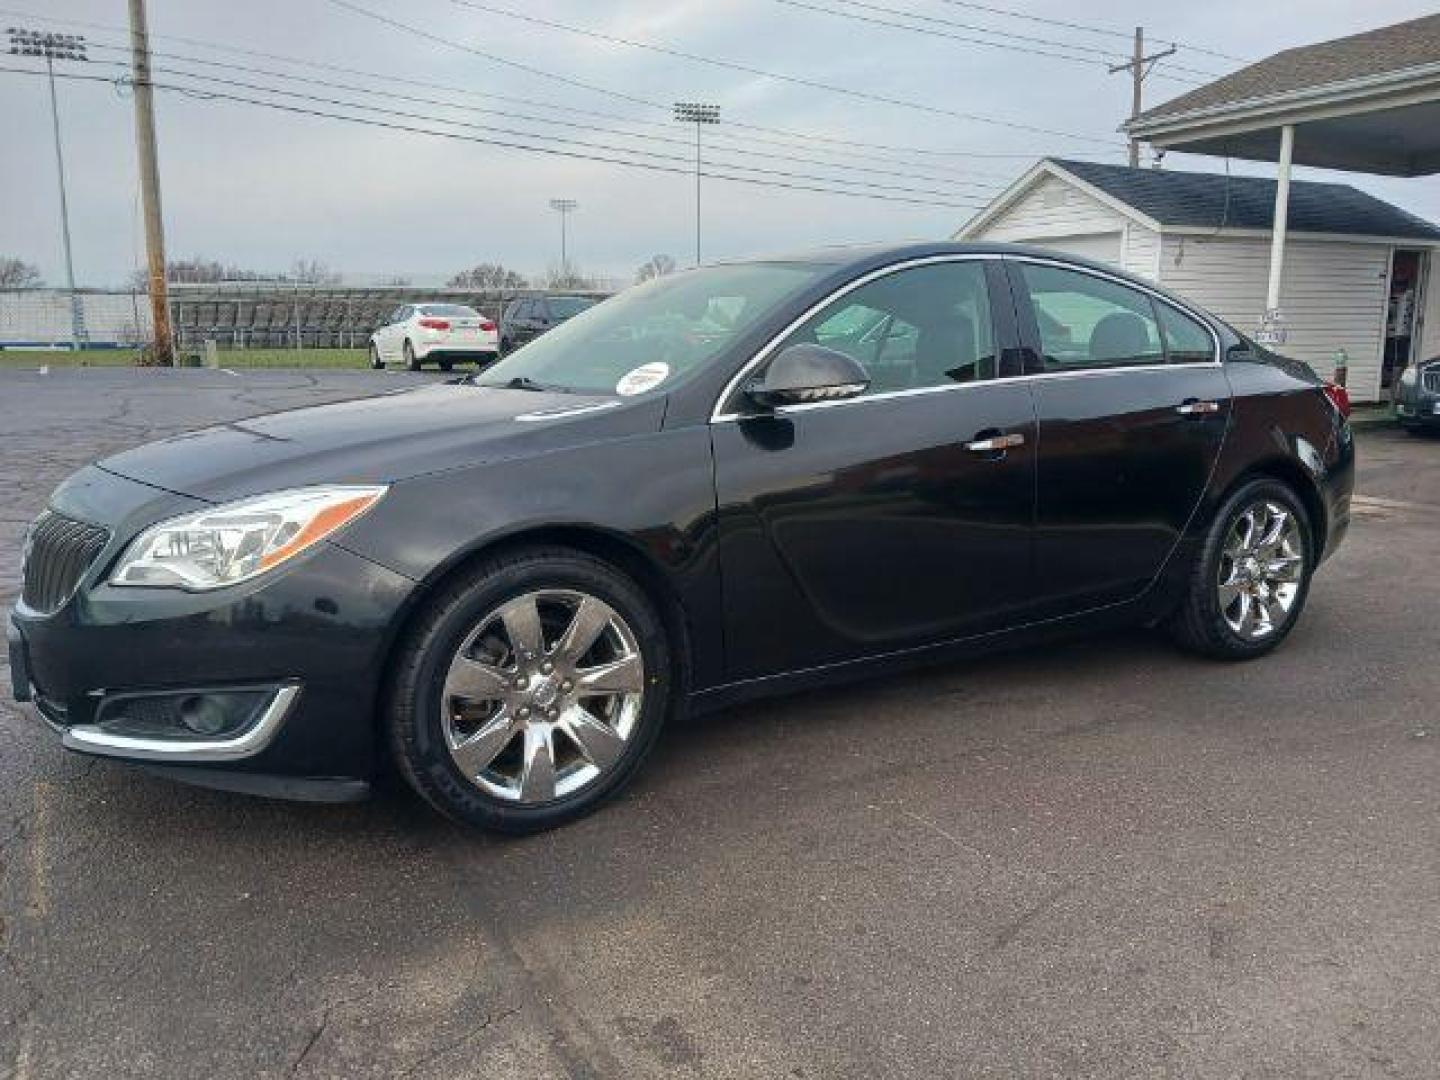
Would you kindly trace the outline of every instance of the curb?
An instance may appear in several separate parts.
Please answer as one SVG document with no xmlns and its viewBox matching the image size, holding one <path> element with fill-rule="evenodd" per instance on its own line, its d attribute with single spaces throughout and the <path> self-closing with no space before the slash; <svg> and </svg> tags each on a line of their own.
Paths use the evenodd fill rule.
<svg viewBox="0 0 1440 1080">
<path fill-rule="evenodd" d="M 1352 428 L 1363 429 L 1395 428 L 1399 426 L 1398 421 L 1392 412 L 1387 408 L 1352 412 L 1349 421 Z"/>
</svg>

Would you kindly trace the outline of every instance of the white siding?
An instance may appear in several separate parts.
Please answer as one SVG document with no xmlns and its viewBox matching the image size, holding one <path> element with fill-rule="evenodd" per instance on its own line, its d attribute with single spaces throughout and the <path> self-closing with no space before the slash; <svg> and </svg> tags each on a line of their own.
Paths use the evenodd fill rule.
<svg viewBox="0 0 1440 1080">
<path fill-rule="evenodd" d="M 1289 340 L 1277 350 L 1308 363 L 1323 376 L 1332 373 L 1336 349 L 1343 348 L 1349 356 L 1349 387 L 1357 401 L 1373 401 L 1379 399 L 1379 372 L 1390 248 L 1384 244 L 1292 240 L 1288 243 L 1281 292 L 1281 304 Z M 1212 238 L 1164 235 L 1160 263 L 1160 283 L 1228 321 L 1242 332 L 1253 333 L 1263 313 L 1269 261 L 1269 238 Z"/>
<path fill-rule="evenodd" d="M 1066 237 L 1092 248 L 1103 243 L 1105 251 L 1115 250 L 1118 259 L 1120 234 L 1128 219 L 1102 203 L 1052 175 L 1046 175 L 1021 197 L 974 235 L 974 239 L 1005 242 L 1030 242 L 1064 250 Z"/>
<path fill-rule="evenodd" d="M 1138 223 L 1133 222 L 1128 225 L 1128 231 L 1121 268 L 1130 273 L 1148 280 L 1157 281 L 1158 260 L 1160 253 L 1160 234 Z"/>
</svg>

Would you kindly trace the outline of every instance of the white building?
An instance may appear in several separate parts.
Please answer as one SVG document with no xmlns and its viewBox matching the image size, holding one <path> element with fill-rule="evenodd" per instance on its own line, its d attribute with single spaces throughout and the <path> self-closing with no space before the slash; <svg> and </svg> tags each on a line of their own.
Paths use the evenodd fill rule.
<svg viewBox="0 0 1440 1080">
<path fill-rule="evenodd" d="M 1047 159 L 1034 166 L 959 231 L 956 238 L 1036 244 L 1106 262 L 1160 284 L 1211 311 L 1247 334 L 1259 327 L 1266 297 L 1276 185 L 1274 180 Z M 1294 181 L 1290 184 L 1287 253 L 1283 269 L 1285 343 L 1275 347 L 1329 376 L 1342 349 L 1349 361 L 1349 386 L 1356 401 L 1380 401 L 1395 376 L 1413 356 L 1440 354 L 1440 281 L 1429 288 L 1433 250 L 1440 248 L 1440 228 L 1348 185 Z"/>
</svg>

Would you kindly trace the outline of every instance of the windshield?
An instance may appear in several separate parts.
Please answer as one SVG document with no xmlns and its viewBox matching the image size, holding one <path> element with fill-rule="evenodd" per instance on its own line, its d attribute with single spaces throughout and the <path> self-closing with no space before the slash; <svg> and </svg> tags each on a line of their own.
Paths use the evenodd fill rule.
<svg viewBox="0 0 1440 1080">
<path fill-rule="evenodd" d="M 553 315 L 560 318 L 569 318 L 593 306 L 597 301 L 591 298 L 579 297 L 550 297 L 547 302 Z"/>
<path fill-rule="evenodd" d="M 471 318 L 478 317 L 478 312 L 470 307 L 451 304 L 426 304 L 418 306 L 420 313 L 425 316 L 459 318 Z"/>
<path fill-rule="evenodd" d="M 731 340 L 784 299 L 832 268 L 825 264 L 759 263 L 704 268 L 652 279 L 589 308 L 504 358 L 474 380 L 478 385 L 552 389 L 628 396 L 670 387 L 686 373 L 701 368 L 721 352 Z"/>
</svg>

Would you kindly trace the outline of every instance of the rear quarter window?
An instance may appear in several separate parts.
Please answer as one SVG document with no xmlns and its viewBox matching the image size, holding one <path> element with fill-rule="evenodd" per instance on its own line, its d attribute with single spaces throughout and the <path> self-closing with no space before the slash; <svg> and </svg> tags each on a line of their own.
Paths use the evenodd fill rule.
<svg viewBox="0 0 1440 1080">
<path fill-rule="evenodd" d="M 1208 362 L 1215 359 L 1215 345 L 1209 330 L 1196 320 L 1165 303 L 1157 301 L 1156 305 L 1168 359 L 1172 363 L 1193 363 Z"/>
</svg>

